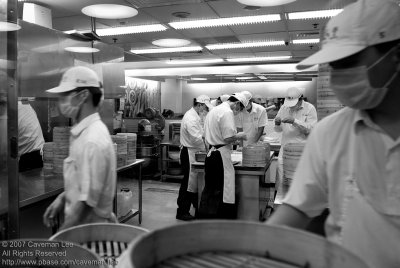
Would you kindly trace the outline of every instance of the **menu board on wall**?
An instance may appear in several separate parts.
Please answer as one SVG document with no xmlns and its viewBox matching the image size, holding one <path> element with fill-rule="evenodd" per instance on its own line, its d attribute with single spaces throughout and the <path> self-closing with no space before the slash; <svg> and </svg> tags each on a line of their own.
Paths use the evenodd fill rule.
<svg viewBox="0 0 400 268">
<path fill-rule="evenodd" d="M 329 88 L 330 83 L 329 66 L 328 64 L 321 64 L 318 69 L 317 90 L 317 109 L 318 121 L 325 117 L 343 108 L 344 107 L 338 100 L 333 91 Z"/>
</svg>

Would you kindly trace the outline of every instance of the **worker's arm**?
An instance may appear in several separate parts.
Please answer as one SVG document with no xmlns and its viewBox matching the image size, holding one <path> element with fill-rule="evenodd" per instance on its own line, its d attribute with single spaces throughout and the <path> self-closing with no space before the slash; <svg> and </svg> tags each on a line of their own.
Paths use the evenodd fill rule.
<svg viewBox="0 0 400 268">
<path fill-rule="evenodd" d="M 61 213 L 64 208 L 65 204 L 65 192 L 62 192 L 48 207 L 43 215 L 43 221 L 44 225 L 48 227 L 52 227 L 55 226 L 57 217 L 59 213 Z"/>
<path fill-rule="evenodd" d="M 240 133 L 236 133 L 235 135 L 224 139 L 224 142 L 228 144 L 232 143 L 238 140 L 247 140 L 247 135 L 243 132 L 238 132 Z"/>
<path fill-rule="evenodd" d="M 295 127 L 302 133 L 307 136 L 310 132 L 317 122 L 317 113 L 315 107 L 311 106 L 309 110 L 305 116 L 304 121 L 299 120 L 292 117 L 290 117 L 282 118 L 282 123 L 287 123 L 291 124 Z"/>
<path fill-rule="evenodd" d="M 267 222 L 267 224 L 276 225 L 283 225 L 295 228 L 304 229 L 306 228 L 309 223 L 311 219 L 304 213 L 296 208 L 286 204 L 282 204 L 272 215 L 271 217 Z"/>
<path fill-rule="evenodd" d="M 256 135 L 255 138 L 254 142 L 256 143 L 256 141 L 257 143 L 263 134 L 264 132 L 264 127 L 259 127 Z"/>
<path fill-rule="evenodd" d="M 93 208 L 87 205 L 86 202 L 82 201 L 78 201 L 72 206 L 71 211 L 74 211 L 68 216 L 70 217 L 66 217 L 63 224 L 60 228 L 60 230 L 64 229 L 81 224 L 85 222 L 86 217 L 92 213 Z"/>
</svg>

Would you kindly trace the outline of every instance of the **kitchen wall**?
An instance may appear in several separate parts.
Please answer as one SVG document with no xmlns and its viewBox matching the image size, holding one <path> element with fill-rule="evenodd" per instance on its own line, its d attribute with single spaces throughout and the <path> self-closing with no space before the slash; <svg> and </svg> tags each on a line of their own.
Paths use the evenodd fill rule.
<svg viewBox="0 0 400 268">
<path fill-rule="evenodd" d="M 249 83 L 190 83 L 173 79 L 169 79 L 165 82 L 161 83 L 161 105 L 162 109 L 170 109 L 177 113 L 185 113 L 192 105 L 193 98 L 203 94 L 210 96 L 211 98 L 215 98 L 223 94 L 229 94 L 245 90 L 249 91 L 254 95 L 259 95 L 264 98 L 284 97 L 287 88 L 294 86 L 300 88 L 309 101 L 316 106 L 316 79 L 309 81 L 274 82 L 256 83 L 255 82 Z"/>
</svg>

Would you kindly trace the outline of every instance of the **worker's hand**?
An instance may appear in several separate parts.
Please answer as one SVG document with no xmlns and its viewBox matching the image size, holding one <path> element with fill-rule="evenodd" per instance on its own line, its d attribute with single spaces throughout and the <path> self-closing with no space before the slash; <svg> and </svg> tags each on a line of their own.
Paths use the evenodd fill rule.
<svg viewBox="0 0 400 268">
<path fill-rule="evenodd" d="M 290 116 L 288 117 L 286 117 L 282 119 L 282 123 L 284 123 L 293 124 L 294 122 L 294 118 Z"/>
<path fill-rule="evenodd" d="M 60 198 L 56 198 L 50 205 L 46 210 L 43 216 L 43 222 L 46 227 L 52 227 L 56 225 L 57 219 L 56 221 L 57 216 L 62 210 L 64 206 L 64 203 L 62 199 Z"/>
<path fill-rule="evenodd" d="M 275 120 L 275 125 L 280 125 L 281 123 L 281 118 L 280 117 L 276 117 Z"/>
<path fill-rule="evenodd" d="M 240 140 L 247 140 L 247 136 L 244 132 L 240 132 L 236 134 L 236 138 Z"/>
</svg>

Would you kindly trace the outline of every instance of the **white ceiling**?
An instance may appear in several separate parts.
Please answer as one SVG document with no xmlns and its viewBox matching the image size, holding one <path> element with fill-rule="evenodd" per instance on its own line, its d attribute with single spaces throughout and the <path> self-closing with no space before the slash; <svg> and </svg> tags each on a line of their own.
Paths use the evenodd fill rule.
<svg viewBox="0 0 400 268">
<path fill-rule="evenodd" d="M 60 31 L 73 30 L 90 30 L 92 20 L 81 12 L 82 7 L 95 4 L 119 4 L 133 7 L 138 10 L 138 15 L 129 19 L 115 20 L 96 19 L 96 29 L 111 27 L 160 23 L 169 28 L 163 32 L 135 34 L 101 37 L 101 41 L 122 47 L 125 52 L 125 61 L 137 62 L 142 61 L 163 61 L 181 59 L 230 58 L 239 57 L 269 56 L 282 54 L 293 56 L 288 60 L 284 60 L 277 63 L 296 63 L 320 49 L 318 44 L 310 45 L 293 45 L 291 41 L 307 35 L 311 38 L 318 38 L 321 27 L 326 23 L 328 19 L 314 19 L 290 21 L 286 19 L 286 13 L 292 12 L 342 8 L 355 0 L 298 0 L 287 5 L 272 7 L 262 7 L 258 10 L 245 10 L 245 6 L 234 0 L 33 0 L 24 2 L 31 2 L 51 9 L 53 28 Z M 198 29 L 176 30 L 168 25 L 169 22 L 184 20 L 173 16 L 174 12 L 186 12 L 190 13 L 187 20 L 259 15 L 280 13 L 282 21 L 255 24 L 215 27 Z M 150 42 L 162 38 L 185 38 L 190 40 L 193 45 L 201 45 L 204 49 L 200 52 L 168 53 L 136 55 L 128 51 L 132 49 L 157 48 Z M 235 43 L 267 40 L 286 40 L 288 45 L 224 50 L 207 50 L 204 44 L 229 43 Z M 22 13 L 22 2 L 19 2 L 20 14 Z M 255 64 L 261 64 L 266 62 L 258 62 Z"/>
</svg>

